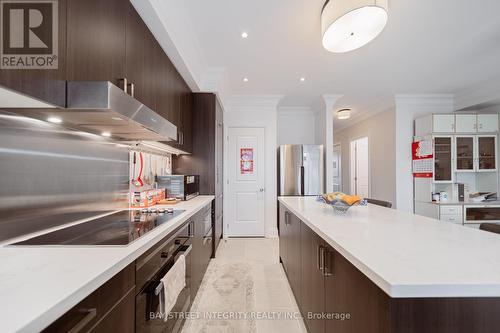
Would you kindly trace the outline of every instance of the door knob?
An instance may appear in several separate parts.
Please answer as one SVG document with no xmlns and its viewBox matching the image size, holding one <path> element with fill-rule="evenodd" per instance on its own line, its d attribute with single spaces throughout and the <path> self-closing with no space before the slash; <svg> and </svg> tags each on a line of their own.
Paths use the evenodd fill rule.
<svg viewBox="0 0 500 333">
<path fill-rule="evenodd" d="M 265 189 L 264 188 L 260 188 L 259 190 L 260 192 L 264 192 Z"/>
</svg>

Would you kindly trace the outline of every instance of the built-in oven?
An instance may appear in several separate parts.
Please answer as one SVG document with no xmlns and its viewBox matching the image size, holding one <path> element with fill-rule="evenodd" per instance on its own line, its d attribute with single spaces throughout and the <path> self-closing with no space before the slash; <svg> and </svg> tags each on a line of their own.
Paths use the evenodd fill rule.
<svg viewBox="0 0 500 333">
<path fill-rule="evenodd" d="M 500 223 L 500 205 L 464 205 L 464 224 L 471 227 L 475 227 L 479 228 L 480 223 Z"/>
<path fill-rule="evenodd" d="M 178 229 L 164 241 L 147 252 L 136 261 L 136 332 L 144 332 L 153 333 L 160 332 L 176 333 L 181 331 L 185 318 L 185 313 L 189 310 L 191 303 L 191 260 L 192 238 L 194 234 L 194 224 L 191 220 Z M 186 264 L 186 285 L 179 295 L 177 299 L 176 303 L 168 315 L 167 320 L 164 320 L 165 314 L 161 313 L 160 308 L 160 300 L 162 287 L 161 280 L 182 254 L 185 256 Z"/>
</svg>

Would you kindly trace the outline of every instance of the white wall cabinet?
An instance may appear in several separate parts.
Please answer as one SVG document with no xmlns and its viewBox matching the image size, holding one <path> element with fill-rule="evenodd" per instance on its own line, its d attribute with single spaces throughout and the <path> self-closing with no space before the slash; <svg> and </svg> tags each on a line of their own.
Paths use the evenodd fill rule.
<svg viewBox="0 0 500 333">
<path fill-rule="evenodd" d="M 498 114 L 478 114 L 477 117 L 477 131 L 483 133 L 487 133 L 498 132 L 499 128 L 499 123 Z"/>
<path fill-rule="evenodd" d="M 433 122 L 432 127 L 432 131 L 435 133 L 453 133 L 455 130 L 455 115 L 451 114 L 435 114 L 432 118 Z"/>
<path fill-rule="evenodd" d="M 457 114 L 455 117 L 455 132 L 458 133 L 473 133 L 477 131 L 477 118 L 476 114 Z"/>
</svg>

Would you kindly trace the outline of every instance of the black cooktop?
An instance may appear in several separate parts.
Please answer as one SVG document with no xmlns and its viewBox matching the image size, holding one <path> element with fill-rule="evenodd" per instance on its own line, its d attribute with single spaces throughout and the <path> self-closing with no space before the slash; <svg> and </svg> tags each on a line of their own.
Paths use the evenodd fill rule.
<svg viewBox="0 0 500 333">
<path fill-rule="evenodd" d="M 147 212 L 139 210 L 124 210 L 106 216 L 55 231 L 28 239 L 24 241 L 12 244 L 13 245 L 126 245 L 141 237 L 158 226 L 167 222 L 183 212 L 185 210 L 175 210 L 172 212 Z"/>
</svg>

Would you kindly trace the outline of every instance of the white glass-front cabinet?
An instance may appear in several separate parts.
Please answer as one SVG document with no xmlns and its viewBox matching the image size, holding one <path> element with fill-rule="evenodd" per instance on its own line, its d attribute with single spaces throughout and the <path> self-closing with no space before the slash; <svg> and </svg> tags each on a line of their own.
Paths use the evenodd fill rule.
<svg viewBox="0 0 500 333">
<path fill-rule="evenodd" d="M 497 135 L 477 135 L 476 138 L 477 153 L 476 166 L 478 172 L 488 172 L 497 170 Z"/>
<path fill-rule="evenodd" d="M 475 160 L 476 154 L 475 149 L 476 145 L 475 140 L 476 137 L 473 135 L 465 135 L 461 136 L 455 136 L 455 170 L 459 172 L 475 172 Z"/>
<path fill-rule="evenodd" d="M 497 170 L 497 135 L 457 135 L 455 138 L 454 170 L 457 172 L 491 172 Z"/>
<path fill-rule="evenodd" d="M 434 136 L 433 138 L 434 164 L 434 168 L 433 172 L 434 182 L 439 183 L 453 183 L 453 136 Z"/>
</svg>

